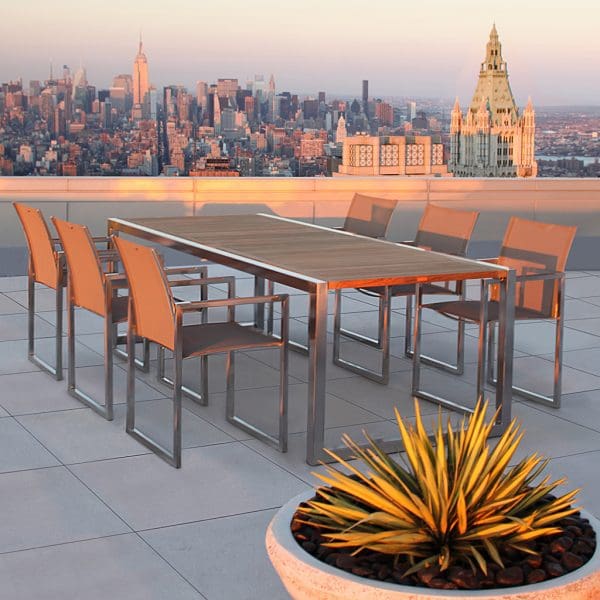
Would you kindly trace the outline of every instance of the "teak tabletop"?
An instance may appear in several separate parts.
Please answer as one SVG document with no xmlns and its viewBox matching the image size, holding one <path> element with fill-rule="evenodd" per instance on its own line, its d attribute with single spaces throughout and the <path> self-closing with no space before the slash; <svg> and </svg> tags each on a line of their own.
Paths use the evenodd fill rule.
<svg viewBox="0 0 600 600">
<path fill-rule="evenodd" d="M 374 286 L 501 276 L 502 268 L 493 265 L 346 233 L 332 229 L 264 215 L 232 215 L 226 216 L 181 217 L 118 219 L 111 219 L 111 224 L 121 231 L 139 236 L 147 231 L 149 239 L 177 247 L 181 244 L 227 253 L 231 258 L 238 257 L 273 267 L 278 270 L 327 283 L 329 289 Z"/>
</svg>

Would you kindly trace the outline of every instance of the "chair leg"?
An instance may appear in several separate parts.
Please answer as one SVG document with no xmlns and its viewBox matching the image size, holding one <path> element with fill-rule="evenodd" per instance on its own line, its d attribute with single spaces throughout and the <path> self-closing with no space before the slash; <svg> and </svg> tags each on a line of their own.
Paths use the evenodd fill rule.
<svg viewBox="0 0 600 600">
<path fill-rule="evenodd" d="M 391 308 L 391 288 L 387 287 L 379 299 L 378 322 L 378 340 L 381 351 L 381 371 L 375 371 L 345 359 L 341 358 L 341 334 L 356 340 L 365 338 L 358 334 L 346 335 L 341 327 L 341 290 L 336 290 L 334 318 L 334 342 L 333 361 L 335 365 L 363 376 L 378 383 L 386 385 L 389 381 L 390 359 L 390 330 Z M 369 346 L 376 347 L 374 343 Z"/>
<path fill-rule="evenodd" d="M 480 305 L 479 326 L 478 351 L 477 389 L 477 401 L 483 401 L 484 395 L 487 368 L 486 359 L 486 354 L 488 323 L 487 314 L 488 316 L 488 306 L 482 290 L 482 301 Z"/>
<path fill-rule="evenodd" d="M 50 364 L 35 353 L 35 280 L 29 271 L 28 276 L 28 359 L 39 368 L 53 376 L 58 381 L 63 380 L 62 365 L 62 328 L 63 324 L 62 317 L 62 293 L 63 287 L 57 283 L 56 291 L 55 308 L 56 312 L 55 335 L 55 360 L 54 365 Z"/>
<path fill-rule="evenodd" d="M 113 420 L 113 379 L 112 356 L 112 336 L 110 333 L 110 311 L 105 319 L 104 346 L 105 353 L 104 362 L 104 375 L 105 393 L 104 404 L 100 403 L 85 392 L 76 386 L 76 380 L 75 331 L 75 310 L 69 294 L 69 298 L 67 311 L 68 319 L 68 393 L 75 398 L 108 420 Z"/>
<path fill-rule="evenodd" d="M 468 414 L 473 413 L 473 410 L 469 407 L 438 396 L 422 389 L 420 380 L 421 370 L 421 362 L 424 362 L 421 350 L 421 327 L 423 300 L 423 296 L 421 286 L 417 284 L 416 295 L 416 306 L 414 320 L 413 349 L 412 395 L 416 398 L 433 402 L 443 407 L 456 411 Z"/>
<path fill-rule="evenodd" d="M 114 329 L 111 322 L 112 320 L 112 314 L 109 309 L 105 319 L 105 350 L 104 365 L 105 405 L 106 417 L 107 420 L 113 420 L 113 339 Z"/>
<path fill-rule="evenodd" d="M 182 438 L 182 426 L 181 422 L 182 408 L 182 393 L 183 387 L 182 383 L 183 379 L 182 366 L 183 360 L 181 351 L 181 347 L 175 349 L 174 379 L 173 400 L 173 459 L 172 464 L 177 468 L 181 468 Z"/>
<path fill-rule="evenodd" d="M 200 393 L 182 384 L 181 388 L 182 394 L 189 398 L 201 406 L 208 406 L 208 357 L 203 355 L 200 359 L 201 393 Z M 157 355 L 157 381 L 166 385 L 172 388 L 174 385 L 174 380 L 165 375 L 165 355 L 164 348 L 159 345 Z"/>
<path fill-rule="evenodd" d="M 382 347 L 382 324 L 385 317 L 385 307 L 382 293 L 378 299 L 378 327 L 377 338 L 373 338 L 369 336 L 365 335 L 346 329 L 341 326 L 341 315 L 340 318 L 340 324 L 338 328 L 338 335 L 360 342 L 374 348 L 381 349 Z M 340 316 L 341 314 L 341 297 L 342 293 L 339 289 L 335 294 L 339 294 L 339 304 Z"/>
<path fill-rule="evenodd" d="M 564 322 L 560 314 L 556 320 L 553 375 L 553 392 L 552 396 L 548 396 L 514 385 L 512 388 L 513 394 L 517 395 L 527 400 L 555 408 L 560 408 L 562 395 L 562 356 L 563 344 Z M 497 386 L 497 379 L 495 373 L 495 363 L 493 357 L 495 353 L 492 357 L 488 357 L 488 383 L 493 386 Z M 490 332 L 495 336 L 495 328 L 490 328 Z"/>
<path fill-rule="evenodd" d="M 428 355 L 421 354 L 421 362 L 428 365 L 433 366 L 450 373 L 458 375 L 463 375 L 464 369 L 465 322 L 461 319 L 457 319 L 457 328 L 456 362 L 453 364 L 440 360 Z M 405 332 L 411 332 L 412 326 L 412 296 L 406 296 Z M 405 356 L 409 358 L 413 357 L 413 351 L 411 347 L 411 334 L 405 333 Z"/>
</svg>

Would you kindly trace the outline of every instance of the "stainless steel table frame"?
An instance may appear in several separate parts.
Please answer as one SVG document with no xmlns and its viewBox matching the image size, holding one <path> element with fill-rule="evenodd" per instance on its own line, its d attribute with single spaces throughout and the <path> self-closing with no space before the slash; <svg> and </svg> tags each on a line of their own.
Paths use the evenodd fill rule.
<svg viewBox="0 0 600 600">
<path fill-rule="evenodd" d="M 304 291 L 309 295 L 308 354 L 309 366 L 306 461 L 311 466 L 330 459 L 324 450 L 326 395 L 328 292 L 332 290 L 471 279 L 492 278 L 498 281 L 500 290 L 500 311 L 497 361 L 498 379 L 496 390 L 496 406 L 500 409 L 493 435 L 498 435 L 507 427 L 511 418 L 515 272 L 498 265 L 436 253 L 270 215 L 237 215 L 214 217 L 178 217 L 126 219 L 112 218 L 108 220 L 108 234 L 125 234 L 163 245 L 255 276 L 255 291 L 260 294 L 266 279 Z M 397 439 L 382 443 L 385 451 L 394 452 L 400 449 Z M 257 326 L 263 326 L 262 314 L 257 313 Z"/>
</svg>

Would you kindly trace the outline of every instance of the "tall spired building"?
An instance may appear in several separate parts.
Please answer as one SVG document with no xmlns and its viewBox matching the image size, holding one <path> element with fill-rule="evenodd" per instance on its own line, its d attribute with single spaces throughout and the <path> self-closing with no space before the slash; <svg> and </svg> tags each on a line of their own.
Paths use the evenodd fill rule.
<svg viewBox="0 0 600 600">
<path fill-rule="evenodd" d="M 139 49 L 138 53 L 135 57 L 133 71 L 133 100 L 134 106 L 141 106 L 144 102 L 146 94 L 149 90 L 148 67 L 146 55 L 143 52 L 143 46 L 140 34 Z"/>
<path fill-rule="evenodd" d="M 506 62 L 502 59 L 501 46 L 495 24 L 486 47 L 486 57 L 481 66 L 478 83 L 469 108 L 464 118 L 457 98 L 451 116 L 451 139 L 449 169 L 455 176 L 470 177 L 534 177 L 538 174 L 534 151 L 535 125 L 535 113 L 530 99 L 521 116 L 510 88 Z"/>
</svg>

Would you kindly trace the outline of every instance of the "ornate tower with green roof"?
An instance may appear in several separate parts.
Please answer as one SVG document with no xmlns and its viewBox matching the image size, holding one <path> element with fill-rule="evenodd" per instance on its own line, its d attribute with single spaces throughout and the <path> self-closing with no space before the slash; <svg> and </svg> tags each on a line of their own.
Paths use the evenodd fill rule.
<svg viewBox="0 0 600 600">
<path fill-rule="evenodd" d="M 494 24 L 486 48 L 486 56 L 481 65 L 477 86 L 467 113 L 463 116 L 457 99 L 452 112 L 451 121 L 451 143 L 449 169 L 455 176 L 470 177 L 529 177 L 537 175 L 537 165 L 534 154 L 535 130 L 535 113 L 530 99 L 521 117 L 510 87 L 506 62 L 502 59 L 502 47 Z"/>
</svg>

